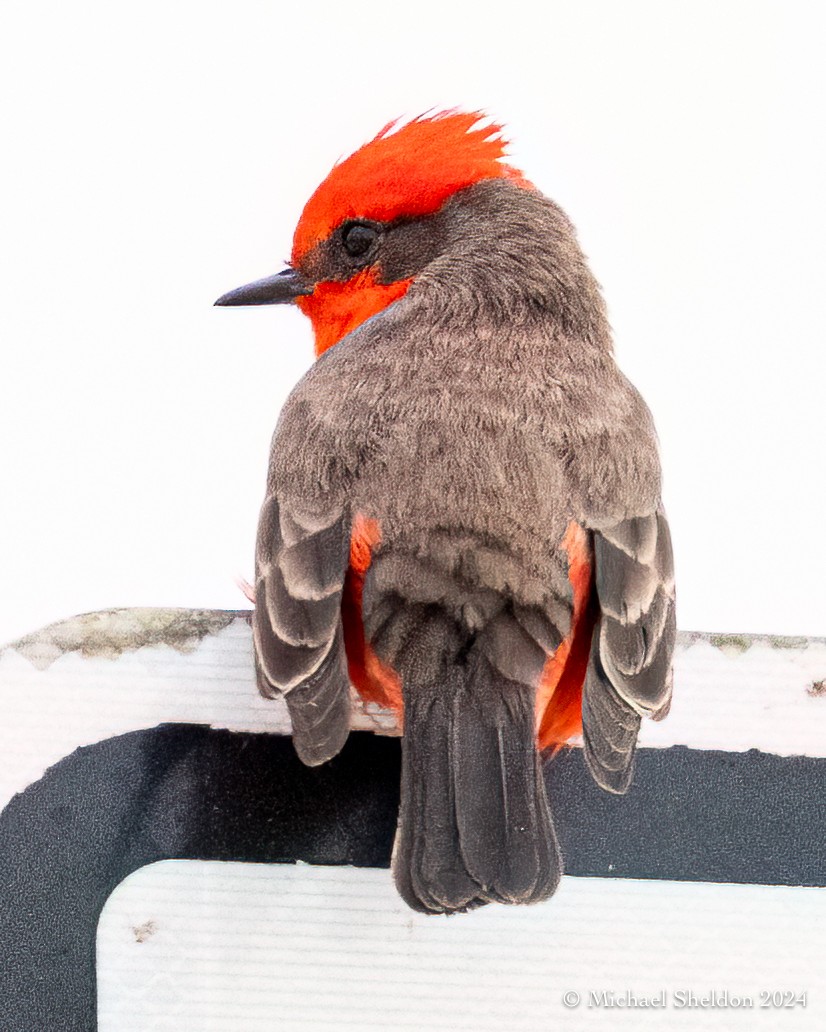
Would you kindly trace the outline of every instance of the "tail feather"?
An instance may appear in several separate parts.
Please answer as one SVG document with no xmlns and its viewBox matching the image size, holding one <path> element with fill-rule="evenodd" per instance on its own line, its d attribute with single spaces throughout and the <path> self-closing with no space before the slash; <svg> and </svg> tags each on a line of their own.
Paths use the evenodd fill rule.
<svg viewBox="0 0 826 1032">
<path fill-rule="evenodd" d="M 448 669 L 437 682 L 417 683 L 415 676 L 404 678 L 405 725 L 400 818 L 393 865 L 398 891 L 412 907 L 429 912 L 448 913 L 471 909 L 488 902 L 531 903 L 551 896 L 561 876 L 561 860 L 548 805 L 535 742 L 534 688 L 508 680 L 478 653 L 473 653 Z"/>
<path fill-rule="evenodd" d="M 561 867 L 535 743 L 534 689 L 507 680 L 484 660 L 477 660 L 462 691 L 454 700 L 454 718 L 456 811 L 462 857 L 468 870 L 490 898 L 512 903 L 529 902 L 551 895 L 559 879 Z"/>
<path fill-rule="evenodd" d="M 439 749 L 420 748 L 421 742 L 418 736 L 413 742 L 406 735 L 403 741 L 403 760 L 400 816 L 393 861 L 394 875 L 400 894 L 411 907 L 429 914 L 468 910 L 480 905 L 479 885 L 469 874 L 462 861 L 458 829 L 455 817 L 456 802 L 452 772 L 453 758 L 447 736 Z M 450 701 L 436 692 L 419 698 L 414 706 L 414 723 L 444 727 L 449 725 Z"/>
</svg>

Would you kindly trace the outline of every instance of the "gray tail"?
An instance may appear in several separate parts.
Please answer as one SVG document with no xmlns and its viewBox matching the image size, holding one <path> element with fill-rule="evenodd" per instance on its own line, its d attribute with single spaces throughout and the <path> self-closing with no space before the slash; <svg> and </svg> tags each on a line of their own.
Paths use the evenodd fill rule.
<svg viewBox="0 0 826 1032">
<path fill-rule="evenodd" d="M 467 911 L 491 901 L 525 904 L 544 900 L 554 892 L 561 875 L 561 858 L 553 827 L 535 743 L 534 689 L 505 678 L 480 654 L 474 652 L 443 668 L 440 677 L 416 684 L 416 676 L 404 678 L 404 728 L 400 814 L 393 859 L 394 876 L 400 894 L 412 908 L 429 914 Z"/>
</svg>

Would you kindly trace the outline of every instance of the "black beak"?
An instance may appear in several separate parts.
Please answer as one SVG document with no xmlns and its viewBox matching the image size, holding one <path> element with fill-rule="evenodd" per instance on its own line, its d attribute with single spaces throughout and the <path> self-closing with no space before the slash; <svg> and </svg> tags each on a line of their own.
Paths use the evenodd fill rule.
<svg viewBox="0 0 826 1032">
<path fill-rule="evenodd" d="M 285 304 L 294 303 L 298 297 L 312 294 L 315 286 L 297 271 L 288 267 L 280 273 L 251 283 L 224 294 L 214 304 L 218 306 L 239 306 Z"/>
</svg>

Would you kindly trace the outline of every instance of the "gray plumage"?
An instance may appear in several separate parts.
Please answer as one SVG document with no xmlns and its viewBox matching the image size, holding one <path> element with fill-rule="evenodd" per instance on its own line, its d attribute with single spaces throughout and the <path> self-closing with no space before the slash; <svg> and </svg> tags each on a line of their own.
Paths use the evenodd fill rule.
<svg viewBox="0 0 826 1032">
<path fill-rule="evenodd" d="M 367 642 L 401 676 L 405 715 L 401 810 L 394 860 L 395 879 L 406 901 L 425 912 L 453 912 L 491 901 L 529 902 L 548 897 L 558 882 L 561 866 L 535 745 L 534 695 L 544 663 L 571 628 L 572 592 L 562 540 L 571 521 L 585 529 L 592 543 L 598 615 L 583 698 L 584 755 L 596 780 L 610 791 L 624 791 L 629 783 L 640 716 L 661 714 L 668 706 L 674 627 L 672 552 L 660 498 L 660 471 L 653 425 L 647 407 L 614 364 L 604 304 L 565 214 L 542 195 L 497 178 L 457 192 L 434 216 L 384 225 L 372 263 L 385 281 L 415 277 L 406 295 L 322 355 L 287 399 L 276 430 L 258 542 L 254 636 L 260 688 L 267 695 L 285 692 L 302 760 L 318 764 L 336 753 L 348 735 L 349 695 L 340 613 L 350 534 L 357 514 L 378 521 L 382 535 L 364 585 L 363 620 Z M 347 279 L 353 274 L 336 233 L 298 263 L 302 280 Z"/>
</svg>

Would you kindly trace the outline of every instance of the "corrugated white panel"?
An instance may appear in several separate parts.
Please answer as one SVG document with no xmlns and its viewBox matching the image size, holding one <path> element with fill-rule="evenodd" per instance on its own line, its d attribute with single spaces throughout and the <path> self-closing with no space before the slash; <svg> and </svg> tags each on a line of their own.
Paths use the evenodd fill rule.
<svg viewBox="0 0 826 1032">
<path fill-rule="evenodd" d="M 123 610 L 72 619 L 8 647 L 0 653 L 0 809 L 19 791 L 42 776 L 46 769 L 80 746 L 134 730 L 177 721 L 241 730 L 289 733 L 289 719 L 283 702 L 262 699 L 254 688 L 251 631 L 244 617 L 212 611 Z M 640 744 L 661 748 L 675 744 L 734 751 L 756 748 L 781 755 L 826 756 L 826 690 L 812 689 L 826 680 L 826 640 L 689 634 L 681 634 L 676 656 L 674 704 L 670 716 L 660 724 L 644 721 Z M 392 731 L 393 719 L 370 708 L 355 707 L 353 727 Z"/>
<path fill-rule="evenodd" d="M 794 755 L 825 756 L 826 752 L 826 639 L 777 638 L 758 636 L 693 635 L 681 633 L 674 661 L 675 690 L 671 712 L 663 722 L 643 721 L 639 745 L 653 747 L 666 747 L 679 744 L 695 748 L 740 751 L 754 748 L 784 756 Z"/>
<path fill-rule="evenodd" d="M 553 1029 L 818 1030 L 826 1028 L 826 996 L 822 972 L 826 893 L 816 889 L 564 878 L 558 894 L 548 903 L 528 908 L 492 907 L 450 918 L 415 915 L 396 897 L 388 871 L 172 861 L 144 868 L 119 886 L 103 910 L 98 933 L 99 1025 L 100 1032 L 264 1032 L 413 1029 L 548 1032 Z M 664 999 L 664 1009 L 598 1005 L 590 995 L 614 992 L 617 999 Z M 805 1006 L 761 1008 L 761 993 L 808 993 Z M 723 1006 L 723 995 L 753 999 L 753 1007 Z M 680 1006 L 679 993 L 694 994 L 697 1006 Z M 701 1001 L 716 994 L 716 1007 Z"/>
<path fill-rule="evenodd" d="M 71 635 L 50 628 L 0 652 L 0 810 L 14 794 L 40 778 L 48 768 L 80 747 L 114 736 L 168 722 L 196 723 L 233 730 L 290 734 L 290 721 L 284 701 L 261 698 L 254 683 L 251 628 L 245 619 L 216 611 L 210 626 L 200 611 L 192 611 L 190 635 L 182 634 L 181 623 L 188 611 L 124 610 L 73 618 Z M 373 705 L 355 707 L 353 726 L 362 729 L 393 728 L 393 719 L 381 715 Z M 154 633 L 161 619 L 176 632 L 167 634 L 168 642 Z M 150 620 L 155 640 L 146 645 L 146 625 Z"/>
</svg>

